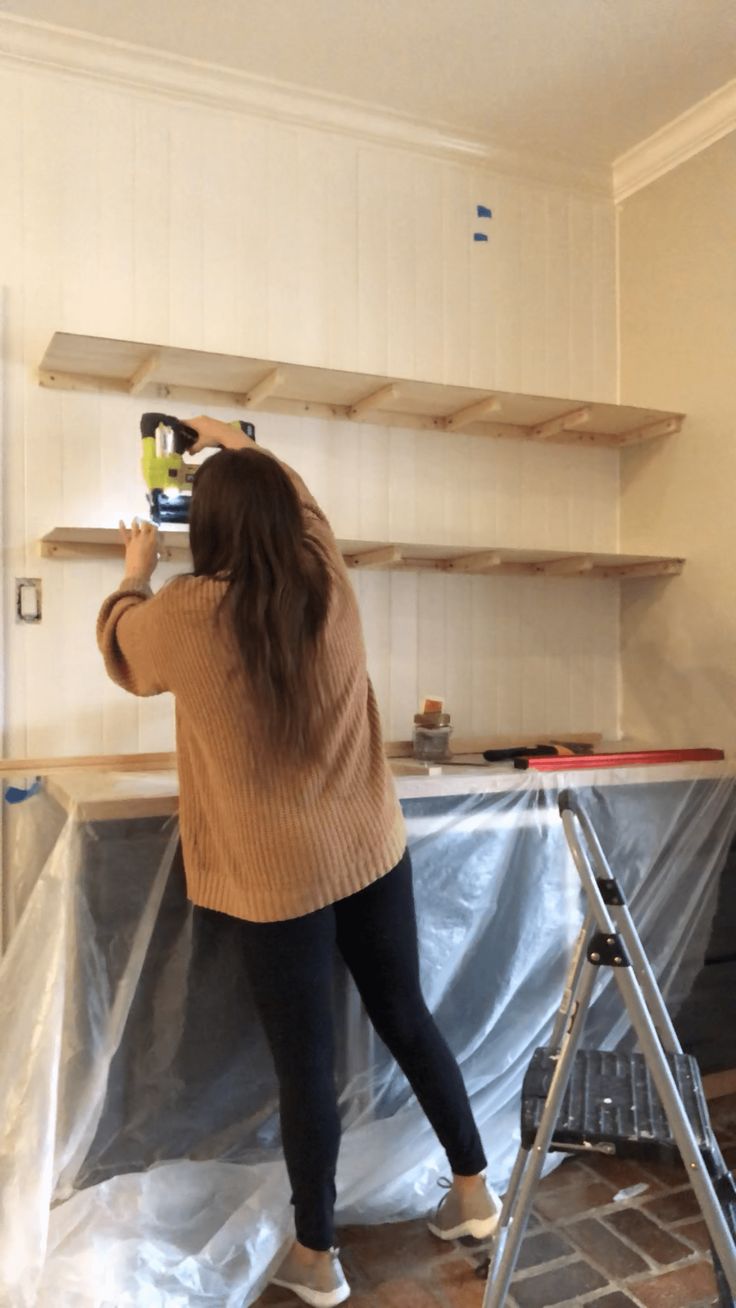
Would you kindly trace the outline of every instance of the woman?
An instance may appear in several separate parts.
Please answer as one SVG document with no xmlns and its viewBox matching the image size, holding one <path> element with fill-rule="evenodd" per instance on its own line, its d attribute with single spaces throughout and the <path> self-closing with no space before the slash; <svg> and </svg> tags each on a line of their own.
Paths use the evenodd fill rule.
<svg viewBox="0 0 736 1308">
<path fill-rule="evenodd" d="M 181 835 L 189 899 L 200 909 L 237 918 L 249 975 L 279 1080 L 283 1146 L 295 1205 L 296 1240 L 273 1280 L 316 1308 L 332 1308 L 350 1295 L 334 1246 L 335 1176 L 340 1133 L 333 1068 L 332 968 L 336 945 L 352 974 L 374 1027 L 402 1068 L 448 1155 L 455 1179 L 429 1227 L 442 1240 L 491 1235 L 499 1206 L 481 1176 L 486 1162 L 459 1069 L 425 1004 L 420 987 L 412 876 L 403 820 L 385 758 L 377 706 L 369 679 L 358 608 L 346 569 L 326 519 L 298 475 L 228 425 L 204 416 L 191 422 L 199 438 L 194 452 L 217 446 L 223 451 L 203 462 L 194 482 L 190 519 L 194 574 L 177 578 L 154 596 L 149 586 L 157 561 L 157 536 L 150 524 L 121 529 L 126 545 L 125 581 L 101 608 L 97 636 L 110 677 L 131 693 L 146 696 L 168 691 L 175 694 Z"/>
</svg>

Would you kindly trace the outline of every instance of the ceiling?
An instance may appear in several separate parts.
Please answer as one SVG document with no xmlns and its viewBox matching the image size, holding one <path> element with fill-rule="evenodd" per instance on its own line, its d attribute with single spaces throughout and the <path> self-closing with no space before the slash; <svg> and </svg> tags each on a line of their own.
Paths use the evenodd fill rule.
<svg viewBox="0 0 736 1308">
<path fill-rule="evenodd" d="M 476 134 L 495 145 L 563 157 L 583 164 L 606 165 L 736 76 L 736 0 L 283 0 L 281 0 L 0 0 L 0 11 L 199 60 L 396 111 L 422 121 Z"/>
</svg>

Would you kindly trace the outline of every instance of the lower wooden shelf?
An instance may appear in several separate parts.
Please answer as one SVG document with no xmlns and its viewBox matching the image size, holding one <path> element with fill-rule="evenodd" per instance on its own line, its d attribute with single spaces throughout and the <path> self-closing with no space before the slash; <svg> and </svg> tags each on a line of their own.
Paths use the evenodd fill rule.
<svg viewBox="0 0 736 1308">
<path fill-rule="evenodd" d="M 432 570 L 461 575 L 578 577 L 626 579 L 675 576 L 682 572 L 685 560 L 678 557 L 486 547 L 473 547 L 359 540 L 338 540 L 347 567 L 358 569 L 406 571 Z M 56 528 L 45 535 L 40 542 L 41 556 L 60 560 L 122 558 L 123 551 L 117 530 L 104 528 Z M 189 554 L 188 532 L 184 531 L 162 531 L 160 539 L 162 560 L 185 562 Z"/>
</svg>

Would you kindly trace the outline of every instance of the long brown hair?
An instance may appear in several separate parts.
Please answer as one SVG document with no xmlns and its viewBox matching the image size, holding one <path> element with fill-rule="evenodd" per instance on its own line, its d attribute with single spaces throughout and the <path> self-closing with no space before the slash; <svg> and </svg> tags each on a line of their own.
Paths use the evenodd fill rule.
<svg viewBox="0 0 736 1308">
<path fill-rule="evenodd" d="M 195 576 L 219 577 L 228 582 L 220 613 L 230 621 L 258 711 L 262 745 L 285 760 L 306 761 L 318 754 L 321 701 L 314 656 L 326 621 L 331 580 L 318 542 L 309 535 L 296 488 L 277 460 L 253 447 L 237 451 L 224 450 L 204 461 L 194 480 L 190 517 L 190 538 Z"/>
</svg>

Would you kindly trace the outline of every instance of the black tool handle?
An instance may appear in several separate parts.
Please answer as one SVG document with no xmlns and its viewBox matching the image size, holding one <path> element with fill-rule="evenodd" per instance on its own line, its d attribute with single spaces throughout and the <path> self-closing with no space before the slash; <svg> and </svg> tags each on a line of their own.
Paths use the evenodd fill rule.
<svg viewBox="0 0 736 1308">
<path fill-rule="evenodd" d="M 177 454 L 184 454 L 196 444 L 199 438 L 198 434 L 195 429 L 175 417 L 159 413 L 144 413 L 141 418 L 140 427 L 142 438 L 153 437 L 159 425 L 163 424 L 168 427 L 174 432 L 175 447 Z M 255 441 L 255 427 L 253 423 L 241 420 L 238 424 L 243 434 Z"/>
<path fill-rule="evenodd" d="M 180 454 L 184 453 L 197 443 L 198 437 L 196 430 L 175 417 L 159 413 L 144 413 L 141 418 L 140 427 L 142 438 L 154 437 L 158 426 L 162 424 L 173 431 L 176 452 Z"/>
</svg>

